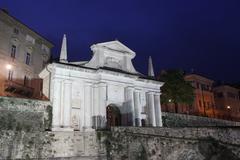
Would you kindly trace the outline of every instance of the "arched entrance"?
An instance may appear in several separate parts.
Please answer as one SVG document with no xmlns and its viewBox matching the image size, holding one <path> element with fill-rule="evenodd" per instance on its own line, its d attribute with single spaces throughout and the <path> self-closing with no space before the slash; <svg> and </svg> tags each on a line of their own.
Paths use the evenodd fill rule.
<svg viewBox="0 0 240 160">
<path fill-rule="evenodd" d="M 116 105 L 112 104 L 108 105 L 106 109 L 107 115 L 107 126 L 108 128 L 112 126 L 121 126 L 121 114 L 119 109 Z"/>
<path fill-rule="evenodd" d="M 141 119 L 142 128 L 143 127 L 147 126 L 146 125 L 146 120 L 145 119 Z"/>
</svg>

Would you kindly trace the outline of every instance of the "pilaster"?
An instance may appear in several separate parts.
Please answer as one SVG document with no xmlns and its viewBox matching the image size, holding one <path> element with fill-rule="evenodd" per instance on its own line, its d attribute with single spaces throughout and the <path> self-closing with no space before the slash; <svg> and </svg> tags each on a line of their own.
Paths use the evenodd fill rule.
<svg viewBox="0 0 240 160">
<path fill-rule="evenodd" d="M 140 105 L 140 92 L 137 90 L 135 90 L 134 93 L 134 100 L 135 114 L 136 115 L 135 120 L 135 125 L 137 126 L 141 126 L 141 120 Z"/>
<path fill-rule="evenodd" d="M 101 81 L 98 85 L 99 89 L 99 109 L 100 113 L 99 111 L 100 119 L 101 119 L 100 126 L 101 128 L 105 128 L 106 126 L 107 119 L 106 118 L 106 97 L 107 99 L 106 94 L 107 94 L 106 87 L 107 87 L 106 83 L 102 82 Z"/>
<path fill-rule="evenodd" d="M 52 115 L 53 113 L 52 122 L 52 127 L 53 129 L 58 128 L 60 128 L 61 123 L 60 125 L 61 109 L 61 100 L 60 102 L 61 96 L 61 80 L 55 79 L 53 81 L 53 92 L 52 96 L 53 108 Z"/>
<path fill-rule="evenodd" d="M 63 83 L 63 96 L 64 94 L 63 100 L 64 98 L 63 102 L 62 107 L 63 105 L 63 128 L 66 128 L 70 130 L 74 130 L 69 128 L 71 128 L 71 113 L 72 107 L 71 103 L 72 99 L 72 82 L 68 80 L 65 80 Z"/>
<path fill-rule="evenodd" d="M 83 120 L 84 126 L 83 126 L 85 130 L 87 129 L 91 129 L 92 125 L 92 119 L 91 119 L 93 114 L 92 113 L 92 89 L 93 91 L 92 84 L 90 83 L 85 83 L 84 86 L 84 107 L 83 105 L 84 115 L 83 113 L 84 117 Z"/>
<path fill-rule="evenodd" d="M 162 117 L 161 110 L 160 97 L 160 93 L 155 93 L 154 96 L 154 100 L 155 112 L 156 126 L 161 127 L 162 125 Z"/>
<path fill-rule="evenodd" d="M 125 100 L 127 103 L 127 107 L 129 107 L 129 112 L 131 113 L 128 113 L 128 117 L 130 120 L 130 124 L 133 126 L 135 126 L 135 116 L 134 101 L 134 87 L 130 86 L 129 86 L 125 88 Z"/>
<path fill-rule="evenodd" d="M 154 101 L 154 93 L 152 92 L 148 92 L 147 95 L 148 112 L 149 124 L 151 126 L 156 126 L 155 112 Z"/>
</svg>

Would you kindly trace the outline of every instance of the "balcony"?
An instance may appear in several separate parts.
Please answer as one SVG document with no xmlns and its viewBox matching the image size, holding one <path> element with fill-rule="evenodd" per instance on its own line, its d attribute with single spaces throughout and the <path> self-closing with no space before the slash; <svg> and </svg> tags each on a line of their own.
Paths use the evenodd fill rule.
<svg viewBox="0 0 240 160">
<path fill-rule="evenodd" d="M 24 85 L 10 80 L 6 80 L 4 85 L 4 89 L 5 91 L 8 95 L 9 96 L 24 97 L 31 97 L 33 94 L 34 89 L 30 87 Z"/>
</svg>

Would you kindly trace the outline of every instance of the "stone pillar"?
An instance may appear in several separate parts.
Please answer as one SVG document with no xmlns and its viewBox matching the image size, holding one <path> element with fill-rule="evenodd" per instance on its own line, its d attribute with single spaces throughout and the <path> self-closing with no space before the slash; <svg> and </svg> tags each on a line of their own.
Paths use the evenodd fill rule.
<svg viewBox="0 0 240 160">
<path fill-rule="evenodd" d="M 72 107 L 71 103 L 72 99 L 72 82 L 67 80 L 68 81 L 64 81 L 63 92 L 64 97 L 62 97 L 63 99 L 62 109 L 63 115 L 63 128 L 66 128 L 63 130 L 67 130 L 71 131 L 74 129 L 72 128 L 71 127 L 71 113 Z"/>
<path fill-rule="evenodd" d="M 140 92 L 139 91 L 135 91 L 134 94 L 134 101 L 135 115 L 136 115 L 135 118 L 135 125 L 137 126 L 141 126 L 141 120 L 140 105 Z"/>
<path fill-rule="evenodd" d="M 154 101 L 154 97 L 153 92 L 148 92 L 147 95 L 148 112 L 149 121 L 149 125 L 152 126 L 156 126 L 155 114 Z"/>
<path fill-rule="evenodd" d="M 129 115 L 128 117 L 130 120 L 130 124 L 133 126 L 135 126 L 135 116 L 134 101 L 134 93 L 133 95 L 134 91 L 134 88 L 132 87 L 126 87 L 125 90 L 125 100 L 127 103 L 127 107 L 129 108 L 128 115 Z"/>
<path fill-rule="evenodd" d="M 106 94 L 107 94 L 106 87 L 107 86 L 106 83 L 101 82 L 101 84 L 100 82 L 98 86 L 99 88 L 99 107 L 100 123 L 100 128 L 105 128 L 106 126 L 107 121 L 106 116 L 106 97 L 107 99 Z"/>
<path fill-rule="evenodd" d="M 98 128 L 98 120 L 99 118 L 97 117 L 101 116 L 99 114 L 99 89 L 97 84 L 94 84 L 93 87 L 93 107 L 92 105 L 93 111 L 92 122 L 93 128 L 96 128 L 94 129 Z"/>
<path fill-rule="evenodd" d="M 84 119 L 83 117 L 84 121 L 84 129 L 91 129 L 92 125 L 92 119 L 91 121 L 92 115 L 92 87 L 91 85 L 93 84 L 89 83 L 85 83 L 84 88 L 84 107 L 83 105 L 84 111 Z"/>
<path fill-rule="evenodd" d="M 58 128 L 60 128 L 61 112 L 61 80 L 55 79 L 53 81 L 53 90 L 52 103 L 53 106 L 52 115 L 53 113 L 52 118 L 52 129 L 55 130 Z"/>
<path fill-rule="evenodd" d="M 162 125 L 162 117 L 161 110 L 160 97 L 160 93 L 156 93 L 154 96 L 154 100 L 155 112 L 156 126 L 161 127 Z"/>
</svg>

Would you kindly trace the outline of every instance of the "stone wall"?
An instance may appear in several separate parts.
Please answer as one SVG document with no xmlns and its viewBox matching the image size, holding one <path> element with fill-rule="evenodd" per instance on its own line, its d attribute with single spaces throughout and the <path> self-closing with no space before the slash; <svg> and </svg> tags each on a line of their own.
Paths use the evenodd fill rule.
<svg viewBox="0 0 240 160">
<path fill-rule="evenodd" d="M 97 159 L 101 160 L 102 159 L 106 159 L 105 145 L 101 140 L 97 138 L 97 132 L 93 131 L 89 132 L 46 132 L 48 131 L 42 132 L 27 132 L 23 131 L 19 132 L 13 131 L 7 130 L 9 131 L 3 130 L 5 131 L 0 131 L 0 159 L 79 159 L 92 160 Z"/>
<path fill-rule="evenodd" d="M 49 101 L 44 101 L 7 97 L 0 97 L 0 159 L 60 159 L 58 158 L 69 159 L 79 158 L 88 159 L 106 159 L 105 145 L 103 144 L 104 139 L 102 138 L 100 139 L 97 133 L 101 133 L 101 131 L 95 132 L 95 130 L 80 132 L 79 131 L 73 132 L 50 132 L 51 127 L 52 111 L 51 113 L 52 108 Z"/>
<path fill-rule="evenodd" d="M 116 128 L 112 128 L 112 132 L 108 136 L 107 148 L 110 159 L 117 160 L 122 160 L 126 159 L 133 160 L 145 159 L 158 160 L 226 160 L 240 160 L 240 128 L 150 128 L 118 127 Z"/>
<path fill-rule="evenodd" d="M 12 130 L 19 131 L 23 130 L 28 132 L 31 131 L 43 131 L 46 129 L 50 129 L 52 116 L 51 110 L 53 110 L 49 101 L 43 101 L 26 99 L 9 97 L 0 97 L 0 130 Z"/>
<path fill-rule="evenodd" d="M 164 127 L 198 127 L 215 126 L 240 126 L 240 122 L 229 121 L 225 120 L 210 118 L 206 117 L 196 116 L 184 114 L 179 114 L 166 112 L 162 112 L 162 116 L 163 124 Z"/>
</svg>

